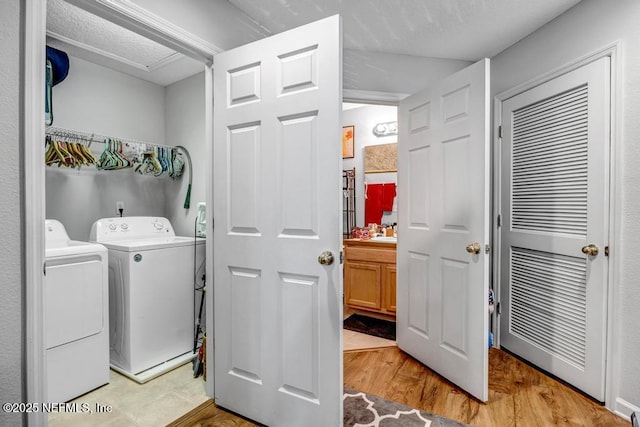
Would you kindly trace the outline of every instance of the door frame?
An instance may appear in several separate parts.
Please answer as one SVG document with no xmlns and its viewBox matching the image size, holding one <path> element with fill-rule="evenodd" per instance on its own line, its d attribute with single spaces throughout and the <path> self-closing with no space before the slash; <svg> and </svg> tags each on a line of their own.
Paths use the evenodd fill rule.
<svg viewBox="0 0 640 427">
<path fill-rule="evenodd" d="M 501 260 L 501 231 L 497 219 L 502 207 L 501 192 L 501 157 L 499 127 L 501 126 L 502 104 L 505 100 L 604 57 L 609 57 L 611 66 L 610 97 L 609 181 L 608 236 L 609 254 L 607 294 L 606 360 L 605 365 L 605 406 L 616 413 L 625 417 L 634 410 L 617 399 L 617 392 L 620 374 L 617 358 L 617 350 L 621 337 L 615 332 L 618 331 L 614 309 L 620 302 L 619 291 L 615 285 L 621 273 L 620 261 L 616 249 L 621 238 L 622 208 L 621 210 L 622 171 L 618 165 L 622 164 L 622 156 L 620 148 L 622 144 L 621 125 L 621 93 L 622 69 L 620 65 L 621 43 L 617 41 L 600 49 L 498 94 L 494 96 L 493 127 L 493 166 L 493 244 L 492 281 L 497 303 L 500 304 L 501 279 L 500 274 Z M 491 319 L 495 347 L 500 348 L 500 323 L 497 316 L 499 310 L 495 310 Z"/>
<path fill-rule="evenodd" d="M 363 90 L 343 89 L 343 97 L 342 102 L 346 102 L 359 103 L 371 105 L 378 105 L 399 106 L 400 101 L 410 95 L 408 94 L 400 93 L 384 92 Z"/>
<path fill-rule="evenodd" d="M 22 310 L 24 330 L 22 352 L 23 401 L 28 402 L 45 402 L 46 386 L 46 357 L 44 346 L 43 292 L 45 251 L 45 175 L 44 152 L 42 146 L 45 136 L 44 110 L 46 23 L 46 1 L 24 2 L 24 44 L 23 59 L 24 73 L 21 85 L 23 105 L 23 119 L 20 124 L 24 151 L 21 166 L 24 182 L 24 221 L 22 231 L 24 242 L 22 260 L 24 279 Z M 66 0 L 67 2 L 155 41 L 164 44 L 181 53 L 203 63 L 205 75 L 205 142 L 211 157 L 213 138 L 213 56 L 222 49 L 197 37 L 172 23 L 127 0 Z M 47 425 L 47 415 L 40 411 L 26 414 L 27 425 Z M 208 375 L 206 382 L 206 391 L 209 396 L 214 396 L 214 375 Z M 211 207 L 211 170 L 207 178 L 206 201 Z M 213 312 L 213 292 L 206 300 L 206 311 Z M 213 255 L 213 239 L 207 239 L 206 252 Z M 206 316 L 206 327 L 213 331 L 213 316 Z M 213 339 L 207 341 L 207 353 L 213 355 Z M 207 359 L 207 371 L 213 373 L 213 357 Z M 213 268 L 212 257 L 207 257 L 206 267 L 210 272 Z M 212 221 L 207 221 L 207 234 L 212 235 Z"/>
</svg>

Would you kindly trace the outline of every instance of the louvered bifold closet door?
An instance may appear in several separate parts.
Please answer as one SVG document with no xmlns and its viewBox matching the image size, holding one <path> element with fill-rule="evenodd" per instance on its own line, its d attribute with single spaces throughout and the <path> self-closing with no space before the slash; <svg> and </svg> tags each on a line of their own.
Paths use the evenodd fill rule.
<svg viewBox="0 0 640 427">
<path fill-rule="evenodd" d="M 512 181 L 512 229 L 538 231 L 549 233 L 564 233 L 586 237 L 587 225 L 587 183 L 588 177 L 587 140 L 587 86 L 584 85 L 513 112 Z"/>
<path fill-rule="evenodd" d="M 604 399 L 604 367 L 606 304 L 606 262 L 603 252 L 606 244 L 608 189 L 609 60 L 601 59 L 521 93 L 503 102 L 502 118 L 503 136 L 501 143 L 501 275 L 501 345 L 600 400 Z M 599 249 L 599 255 L 584 255 L 582 248 L 594 243 Z"/>
</svg>

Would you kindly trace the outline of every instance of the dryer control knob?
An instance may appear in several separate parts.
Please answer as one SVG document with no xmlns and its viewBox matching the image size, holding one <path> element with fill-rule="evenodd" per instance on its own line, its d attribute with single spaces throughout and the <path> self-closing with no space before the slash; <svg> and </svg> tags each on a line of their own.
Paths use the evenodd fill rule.
<svg viewBox="0 0 640 427">
<path fill-rule="evenodd" d="M 121 229 L 123 230 L 127 230 L 128 228 L 128 224 L 126 223 L 122 223 L 121 225 Z"/>
<path fill-rule="evenodd" d="M 114 223 L 110 224 L 109 223 L 109 228 L 110 230 L 115 231 L 117 227 L 116 224 L 112 224 Z"/>
<path fill-rule="evenodd" d="M 164 224 L 161 222 L 154 222 L 154 225 L 155 229 L 160 231 L 164 229 Z"/>
</svg>

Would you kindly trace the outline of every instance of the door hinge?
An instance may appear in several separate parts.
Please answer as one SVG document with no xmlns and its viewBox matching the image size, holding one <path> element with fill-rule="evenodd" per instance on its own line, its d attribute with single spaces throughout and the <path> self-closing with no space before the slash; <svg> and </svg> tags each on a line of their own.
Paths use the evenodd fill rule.
<svg viewBox="0 0 640 427">
<path fill-rule="evenodd" d="M 485 246 L 484 250 L 486 254 L 490 253 L 490 246 L 489 244 L 485 244 Z"/>
<path fill-rule="evenodd" d="M 608 257 L 609 255 L 609 247 L 608 245 L 604 247 L 604 255 Z"/>
<path fill-rule="evenodd" d="M 503 137 L 502 126 L 501 124 L 498 128 L 498 138 L 501 139 Z"/>
<path fill-rule="evenodd" d="M 498 215 L 497 218 L 497 226 L 499 229 L 502 225 L 501 220 L 501 215 Z"/>
<path fill-rule="evenodd" d="M 342 251 L 340 251 L 340 264 L 343 264 L 344 260 L 344 252 Z"/>
<path fill-rule="evenodd" d="M 498 302 L 496 304 L 496 313 L 497 315 L 501 315 L 501 304 L 502 303 Z"/>
</svg>

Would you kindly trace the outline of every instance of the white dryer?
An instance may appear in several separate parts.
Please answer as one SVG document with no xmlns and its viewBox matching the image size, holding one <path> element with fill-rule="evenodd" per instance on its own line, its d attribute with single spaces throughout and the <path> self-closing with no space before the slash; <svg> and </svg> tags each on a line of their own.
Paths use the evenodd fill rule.
<svg viewBox="0 0 640 427">
<path fill-rule="evenodd" d="M 162 217 L 117 217 L 100 219 L 93 224 L 89 238 L 106 246 L 109 252 L 110 338 L 110 361 L 112 368 L 138 382 L 142 383 L 193 359 L 194 325 L 194 285 L 197 281 L 193 272 L 204 263 L 205 240 L 200 238 L 176 236 L 170 222 Z"/>
<path fill-rule="evenodd" d="M 44 306 L 45 340 L 47 367 L 47 402 L 65 402 L 90 391 L 109 382 L 108 287 L 108 276 L 107 249 L 99 244 L 70 240 L 64 226 L 57 220 L 45 220 L 45 251 Z"/>
</svg>

